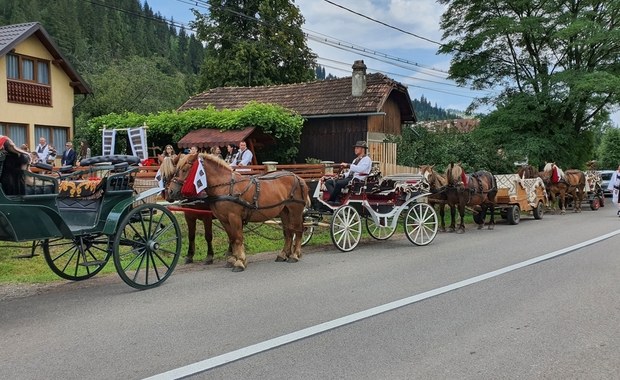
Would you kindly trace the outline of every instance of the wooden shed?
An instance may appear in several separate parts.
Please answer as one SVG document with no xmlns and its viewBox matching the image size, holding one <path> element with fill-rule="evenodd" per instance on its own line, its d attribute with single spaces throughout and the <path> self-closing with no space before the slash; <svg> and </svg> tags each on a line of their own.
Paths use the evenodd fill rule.
<svg viewBox="0 0 620 380">
<path fill-rule="evenodd" d="M 353 144 L 359 140 L 367 140 L 370 144 L 384 141 L 387 135 L 401 135 L 404 125 L 416 123 L 416 116 L 406 87 L 380 73 L 366 74 L 366 67 L 363 61 L 355 61 L 352 76 L 337 79 L 285 85 L 246 87 L 225 87 L 212 89 L 191 98 L 181 106 L 179 110 L 202 108 L 213 106 L 217 109 L 239 109 L 252 101 L 277 104 L 297 112 L 306 119 L 303 127 L 297 162 L 302 164 L 307 157 L 338 162 L 351 160 L 353 156 Z"/>
</svg>

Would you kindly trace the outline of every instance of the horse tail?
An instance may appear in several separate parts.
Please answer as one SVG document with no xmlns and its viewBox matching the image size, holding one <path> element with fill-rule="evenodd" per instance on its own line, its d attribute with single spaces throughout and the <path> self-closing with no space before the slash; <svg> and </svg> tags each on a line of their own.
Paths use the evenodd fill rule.
<svg viewBox="0 0 620 380">
<path fill-rule="evenodd" d="M 303 178 L 298 177 L 301 182 L 302 193 L 302 197 L 305 201 L 305 207 L 308 208 L 311 206 L 311 201 L 309 192 L 309 188 L 305 180 L 301 179 Z"/>
</svg>

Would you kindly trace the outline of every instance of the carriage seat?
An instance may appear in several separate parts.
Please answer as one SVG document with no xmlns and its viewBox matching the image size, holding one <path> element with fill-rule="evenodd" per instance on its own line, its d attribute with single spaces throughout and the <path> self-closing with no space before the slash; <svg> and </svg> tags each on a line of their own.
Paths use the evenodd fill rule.
<svg viewBox="0 0 620 380">
<path fill-rule="evenodd" d="M 100 179 L 89 179 L 85 180 L 64 180 L 59 183 L 59 198 L 81 198 L 92 199 L 99 198 L 103 192 L 103 181 Z"/>
<path fill-rule="evenodd" d="M 362 180 L 358 179 L 354 179 L 350 182 L 348 187 L 350 192 L 355 194 L 368 193 L 372 193 L 376 192 L 380 190 L 381 171 L 377 167 L 373 167 L 366 177 L 366 178 Z"/>
</svg>

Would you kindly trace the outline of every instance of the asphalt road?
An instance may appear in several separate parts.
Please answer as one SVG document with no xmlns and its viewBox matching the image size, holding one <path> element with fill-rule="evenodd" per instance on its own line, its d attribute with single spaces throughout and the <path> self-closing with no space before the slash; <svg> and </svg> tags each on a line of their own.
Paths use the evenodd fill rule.
<svg viewBox="0 0 620 380">
<path fill-rule="evenodd" d="M 381 242 L 365 242 L 351 253 L 342 253 L 330 247 L 309 251 L 298 264 L 274 263 L 274 255 L 253 256 L 245 273 L 233 273 L 219 265 L 207 268 L 198 264 L 180 267 L 162 287 L 141 292 L 131 289 L 114 276 L 77 283 L 64 283 L 33 295 L 0 300 L 0 379 L 142 379 L 150 376 L 195 373 L 191 378 L 202 379 L 617 379 L 620 372 L 620 254 L 620 220 L 609 206 L 596 211 L 585 210 L 580 214 L 548 215 L 539 220 L 524 216 L 517 227 L 499 223 L 493 231 L 468 229 L 464 235 L 440 234 L 430 246 L 416 247 L 403 237 Z M 579 244 L 555 257 L 523 266 L 517 264 Z M 278 346 L 278 337 L 285 337 L 290 343 Z M 478 277 L 500 269 L 487 279 Z M 202 372 L 220 360 L 223 364 Z M 592 241 L 606 234 L 606 239 Z"/>
</svg>

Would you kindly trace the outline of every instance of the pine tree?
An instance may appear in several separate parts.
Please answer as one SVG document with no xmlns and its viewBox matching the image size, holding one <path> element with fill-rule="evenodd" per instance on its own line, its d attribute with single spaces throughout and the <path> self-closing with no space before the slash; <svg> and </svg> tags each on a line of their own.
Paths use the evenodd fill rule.
<svg viewBox="0 0 620 380">
<path fill-rule="evenodd" d="M 314 79 L 315 56 L 307 46 L 301 27 L 304 21 L 299 9 L 289 0 L 208 0 L 210 13 L 206 15 L 195 12 L 197 19 L 192 25 L 197 31 L 198 37 L 207 44 L 201 79 L 202 89 L 224 86 L 249 86 L 303 82 Z"/>
</svg>

